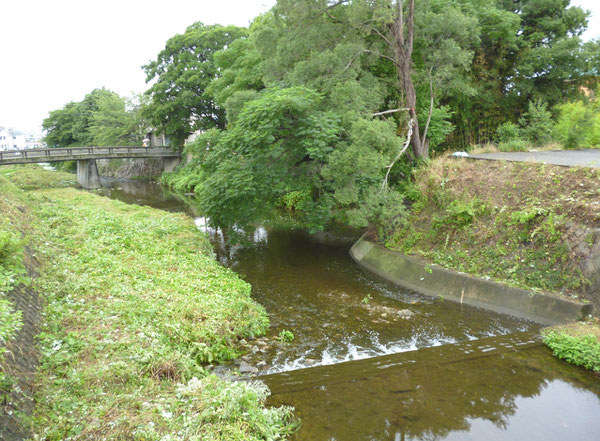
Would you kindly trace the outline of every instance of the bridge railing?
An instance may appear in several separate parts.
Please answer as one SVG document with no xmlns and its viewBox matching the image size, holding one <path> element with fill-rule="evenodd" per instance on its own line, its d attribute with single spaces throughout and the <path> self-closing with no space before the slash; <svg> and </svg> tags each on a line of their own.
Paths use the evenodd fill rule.
<svg viewBox="0 0 600 441">
<path fill-rule="evenodd" d="M 172 149 L 165 147 L 122 146 L 108 146 L 104 147 L 93 146 L 89 147 L 75 147 L 55 148 L 35 149 L 13 150 L 0 151 L 0 161 L 12 159 L 38 159 L 69 156 L 75 159 L 79 156 L 106 154 L 110 155 L 119 154 L 134 154 L 142 152 L 165 153 L 175 153 Z"/>
</svg>

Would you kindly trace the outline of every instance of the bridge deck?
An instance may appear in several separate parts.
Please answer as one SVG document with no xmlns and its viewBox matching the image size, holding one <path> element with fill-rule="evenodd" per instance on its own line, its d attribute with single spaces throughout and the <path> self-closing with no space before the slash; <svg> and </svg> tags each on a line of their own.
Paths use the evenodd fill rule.
<svg viewBox="0 0 600 441">
<path fill-rule="evenodd" d="M 20 150 L 0 151 L 0 165 L 8 165 L 47 162 L 56 162 L 82 160 L 97 159 L 140 158 L 164 157 L 165 158 L 178 158 L 182 154 L 165 147 L 127 147 L 115 146 L 113 147 L 78 147 L 58 148 L 36 149 Z"/>
</svg>

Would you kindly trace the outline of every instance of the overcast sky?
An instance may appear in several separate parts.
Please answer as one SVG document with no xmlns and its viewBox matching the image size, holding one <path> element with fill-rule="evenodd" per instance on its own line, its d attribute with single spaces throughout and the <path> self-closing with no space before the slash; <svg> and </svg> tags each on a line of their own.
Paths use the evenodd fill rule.
<svg viewBox="0 0 600 441">
<path fill-rule="evenodd" d="M 40 131 L 42 121 L 50 111 L 61 107 L 70 101 L 79 101 L 93 89 L 103 87 L 127 96 L 146 90 L 145 77 L 140 67 L 155 58 L 170 37 L 183 31 L 195 21 L 212 24 L 247 26 L 254 17 L 270 9 L 276 0 L 105 0 L 98 2 L 79 0 L 1 0 L 0 43 L 0 125 L 23 131 Z M 593 15 L 585 39 L 591 39 L 600 36 L 600 2 L 596 0 L 573 0 L 572 4 L 579 5 L 591 10 Z"/>
</svg>

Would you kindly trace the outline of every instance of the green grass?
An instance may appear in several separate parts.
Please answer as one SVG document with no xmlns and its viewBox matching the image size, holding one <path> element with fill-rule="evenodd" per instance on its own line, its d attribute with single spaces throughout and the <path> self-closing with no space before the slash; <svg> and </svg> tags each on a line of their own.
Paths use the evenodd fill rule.
<svg viewBox="0 0 600 441">
<path fill-rule="evenodd" d="M 231 384 L 208 374 L 202 365 L 230 359 L 238 355 L 237 341 L 264 333 L 268 327 L 268 318 L 263 308 L 250 298 L 250 287 L 234 273 L 215 263 L 209 242 L 185 216 L 114 201 L 66 186 L 72 176 L 31 167 L 0 173 L 0 185 L 3 190 L 24 197 L 31 213 L 32 224 L 29 235 L 38 256 L 44 263 L 34 285 L 47 301 L 46 322 L 39 339 L 43 357 L 37 380 L 36 409 L 33 421 L 34 433 L 42 439 L 225 440 L 248 440 L 281 439 L 298 427 L 289 408 L 265 409 L 266 388 L 259 383 Z"/>
<path fill-rule="evenodd" d="M 572 336 L 566 333 L 554 332 L 550 332 L 544 335 L 544 341 L 549 348 L 553 351 L 554 355 L 572 364 L 585 367 L 596 372 L 600 373 L 600 343 L 594 335 Z"/>
</svg>

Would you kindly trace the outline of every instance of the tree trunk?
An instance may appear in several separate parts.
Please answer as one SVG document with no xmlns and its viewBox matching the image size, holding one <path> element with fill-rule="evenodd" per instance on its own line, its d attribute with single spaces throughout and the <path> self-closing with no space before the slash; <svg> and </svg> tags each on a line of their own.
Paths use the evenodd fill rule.
<svg viewBox="0 0 600 441">
<path fill-rule="evenodd" d="M 412 59 L 414 28 L 414 0 L 409 0 L 408 15 L 405 20 L 403 9 L 403 0 L 397 0 L 397 13 L 396 18 L 391 26 L 394 39 L 394 58 L 397 70 L 399 86 L 403 92 L 406 101 L 406 105 L 409 109 L 409 117 L 413 120 L 414 128 L 412 138 L 412 147 L 413 153 L 416 158 L 428 158 L 428 149 L 427 143 L 423 143 L 420 131 L 416 109 L 416 93 L 412 78 Z"/>
</svg>

